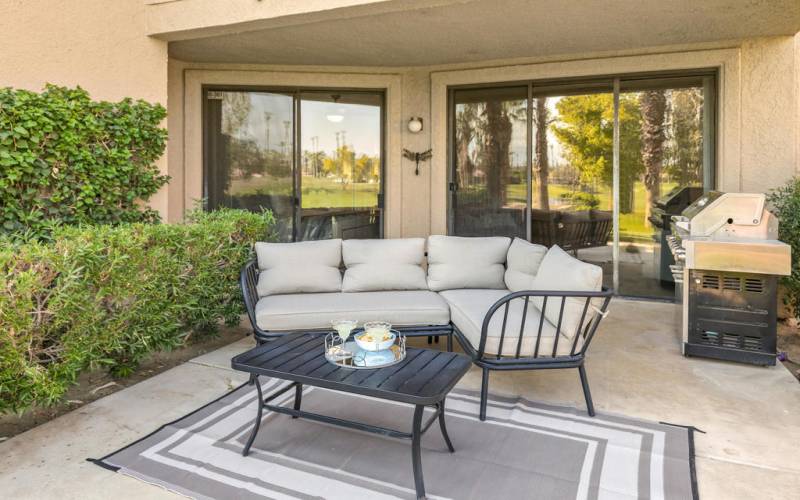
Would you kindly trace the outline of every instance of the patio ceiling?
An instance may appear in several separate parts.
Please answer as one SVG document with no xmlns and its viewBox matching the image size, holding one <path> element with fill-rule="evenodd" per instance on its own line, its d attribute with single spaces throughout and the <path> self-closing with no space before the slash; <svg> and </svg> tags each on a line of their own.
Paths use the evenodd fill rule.
<svg viewBox="0 0 800 500">
<path fill-rule="evenodd" d="M 420 66 L 523 57 L 539 57 L 632 49 L 636 48 L 734 40 L 752 37 L 790 35 L 800 31 L 800 3 L 796 0 L 747 1 L 733 0 L 678 0 L 667 2 L 656 0 L 619 0 L 611 9 L 607 1 L 595 0 L 558 2 L 542 0 L 475 0 L 471 1 L 351 2 L 357 5 L 333 9 L 256 18 L 227 19 L 227 24 L 214 26 L 206 20 L 198 20 L 195 26 L 186 23 L 170 25 L 170 19 L 162 17 L 150 34 L 170 41 L 170 56 L 181 60 L 203 62 L 368 66 Z"/>
</svg>

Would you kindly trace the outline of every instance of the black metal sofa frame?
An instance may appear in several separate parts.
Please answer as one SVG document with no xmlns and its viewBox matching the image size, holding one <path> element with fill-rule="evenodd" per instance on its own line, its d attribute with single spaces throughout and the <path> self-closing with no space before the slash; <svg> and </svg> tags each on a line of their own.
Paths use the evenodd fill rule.
<svg viewBox="0 0 800 500">
<path fill-rule="evenodd" d="M 480 409 L 480 420 L 485 420 L 488 397 L 489 371 L 494 371 L 578 368 L 588 414 L 593 417 L 595 413 L 584 364 L 587 350 L 600 322 L 607 314 L 612 292 L 605 287 L 599 292 L 529 291 L 513 292 L 503 297 L 492 305 L 483 319 L 479 346 L 476 350 L 463 333 L 454 325 L 421 325 L 396 328 L 409 336 L 437 338 L 442 335 L 447 336 L 447 350 L 452 352 L 452 342 L 454 336 L 462 348 L 482 370 Z M 259 329 L 256 321 L 255 308 L 258 298 L 256 288 L 258 277 L 257 260 L 251 260 L 241 269 L 240 284 L 247 312 L 257 344 L 261 344 L 291 333 L 286 331 L 276 332 Z M 486 347 L 490 325 L 494 314 L 502 309 L 503 318 L 497 353 L 504 352 L 507 328 L 512 327 L 507 323 L 511 302 L 518 299 L 524 301 L 522 316 L 517 334 L 517 342 L 514 356 L 486 353 Z M 568 299 L 583 301 L 580 321 L 571 339 L 566 341 L 572 342 L 569 354 L 558 354 L 558 344 L 561 337 L 564 309 Z M 522 341 L 526 334 L 526 318 L 531 298 L 542 297 L 542 310 L 536 331 L 531 334 L 535 336 L 533 356 L 522 356 Z M 547 305 L 559 307 L 559 313 L 552 350 L 545 352 L 540 348 Z M 584 340 L 578 348 L 579 339 Z"/>
</svg>

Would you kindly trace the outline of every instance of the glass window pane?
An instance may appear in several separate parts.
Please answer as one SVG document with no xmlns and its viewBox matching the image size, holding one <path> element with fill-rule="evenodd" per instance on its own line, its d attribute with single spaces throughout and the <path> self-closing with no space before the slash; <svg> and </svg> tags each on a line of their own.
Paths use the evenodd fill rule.
<svg viewBox="0 0 800 500">
<path fill-rule="evenodd" d="M 551 88 L 547 93 L 539 92 L 534 86 L 533 117 L 533 140 L 531 241 L 548 246 L 556 244 L 585 261 L 601 266 L 604 272 L 604 285 L 611 288 L 613 279 L 612 250 L 612 213 L 613 93 L 572 89 L 561 94 Z"/>
<path fill-rule="evenodd" d="M 527 170 L 527 87 L 511 87 L 474 90 L 460 90 L 455 92 L 454 182 L 458 185 L 452 204 L 454 234 L 462 236 L 483 236 L 498 235 L 526 238 Z"/>
<path fill-rule="evenodd" d="M 293 215 L 292 198 L 293 194 L 292 154 L 293 150 L 293 98 L 289 95 L 261 92 L 215 91 L 208 107 L 207 140 L 208 162 L 206 185 L 209 208 L 226 207 L 254 210 L 272 209 L 278 223 L 277 230 L 282 241 L 290 241 L 292 237 Z"/>
<path fill-rule="evenodd" d="M 381 222 L 379 202 L 382 166 L 382 95 L 373 93 L 335 93 L 309 92 L 301 94 L 301 156 L 300 175 L 301 197 L 301 229 L 298 239 L 345 238 L 379 238 L 381 234 Z"/>
<path fill-rule="evenodd" d="M 620 165 L 626 189 L 621 191 L 620 208 L 620 293 L 625 295 L 672 298 L 674 294 L 674 282 L 668 265 L 674 264 L 670 253 L 663 244 L 662 226 L 664 222 L 658 211 L 657 202 L 663 197 L 687 187 L 703 187 L 704 174 L 703 100 L 704 94 L 702 80 L 665 80 L 644 82 L 637 88 L 636 82 L 630 82 L 620 96 L 621 111 L 629 120 L 629 128 L 623 128 L 620 147 Z"/>
</svg>

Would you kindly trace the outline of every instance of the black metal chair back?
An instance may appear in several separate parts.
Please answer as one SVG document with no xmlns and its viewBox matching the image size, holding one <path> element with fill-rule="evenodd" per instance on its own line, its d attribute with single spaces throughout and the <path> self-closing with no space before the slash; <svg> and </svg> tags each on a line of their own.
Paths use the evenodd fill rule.
<svg viewBox="0 0 800 500">
<path fill-rule="evenodd" d="M 476 349 L 456 327 L 455 335 L 464 350 L 473 357 L 473 362 L 483 369 L 479 417 L 485 421 L 488 402 L 488 383 L 490 370 L 525 370 L 571 368 L 578 368 L 588 413 L 591 417 L 595 414 L 584 363 L 586 353 L 601 321 L 606 315 L 613 293 L 604 287 L 600 292 L 542 291 L 521 291 L 508 294 L 492 305 L 487 312 L 482 323 L 480 342 Z M 500 333 L 497 348 L 487 353 L 487 344 L 493 327 L 492 320 L 496 314 L 502 314 Z M 518 323 L 509 320 L 512 301 L 522 301 L 522 312 Z M 576 325 L 570 326 L 572 319 L 565 322 L 565 313 L 571 315 L 580 306 L 580 318 Z M 545 312 L 558 308 L 557 320 L 550 323 Z M 529 322 L 528 317 L 536 308 L 539 317 L 537 322 Z M 533 340 L 533 349 L 523 349 L 523 343 L 526 338 Z M 546 348 L 543 339 L 547 336 L 553 336 L 552 345 Z M 569 342 L 569 351 L 559 351 L 559 343 L 563 346 L 563 342 Z M 505 348 L 510 341 L 510 350 Z"/>
<path fill-rule="evenodd" d="M 259 274 L 258 261 L 254 259 L 248 262 L 242 269 L 240 276 L 240 286 L 249 320 L 254 331 L 257 340 L 275 336 L 263 331 L 258 328 L 255 313 L 255 308 L 259 298 L 257 291 L 257 286 Z"/>
<path fill-rule="evenodd" d="M 553 359 L 566 356 L 559 353 L 559 344 L 563 334 L 564 342 L 571 342 L 568 357 L 584 356 L 601 320 L 606 314 L 613 293 L 607 289 L 597 292 L 533 291 L 523 291 L 511 293 L 502 298 L 490 307 L 483 321 L 480 342 L 476 354 L 478 359 L 503 364 L 517 364 L 544 358 Z M 502 309 L 503 317 L 498 346 L 487 358 L 486 347 L 494 315 Z M 580 304 L 581 310 L 580 320 L 572 332 L 565 331 L 564 315 L 569 300 L 573 301 L 570 307 Z M 523 311 L 518 327 L 509 324 L 509 312 L 511 304 L 516 300 L 523 301 Z M 547 321 L 556 329 L 552 348 L 544 350 L 542 340 L 543 336 L 548 333 L 544 328 Z M 516 332 L 515 356 L 502 355 L 506 350 L 507 332 Z M 534 339 L 534 349 L 532 355 L 522 356 L 522 345 L 526 335 Z M 539 318 L 535 330 L 530 333 L 528 317 L 532 307 L 537 307 Z M 558 308 L 558 319 L 554 322 L 548 321 L 546 313 L 554 308 Z M 541 298 L 541 305 L 533 303 L 532 299 Z M 593 304 L 592 301 L 600 301 L 600 305 Z M 583 341 L 578 349 L 581 338 Z"/>
</svg>

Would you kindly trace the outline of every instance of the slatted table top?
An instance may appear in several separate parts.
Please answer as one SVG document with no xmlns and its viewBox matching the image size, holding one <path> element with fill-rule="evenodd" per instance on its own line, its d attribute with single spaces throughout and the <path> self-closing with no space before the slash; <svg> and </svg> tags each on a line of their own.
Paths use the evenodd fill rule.
<svg viewBox="0 0 800 500">
<path fill-rule="evenodd" d="M 337 366 L 327 361 L 324 355 L 325 343 L 325 333 L 292 334 L 256 347 L 233 358 L 231 364 L 234 369 L 242 371 L 300 383 L 307 385 L 418 405 L 432 405 L 444 400 L 448 393 L 472 365 L 470 358 L 461 354 L 408 347 L 406 359 L 392 366 L 374 369 L 355 369 Z"/>
</svg>

